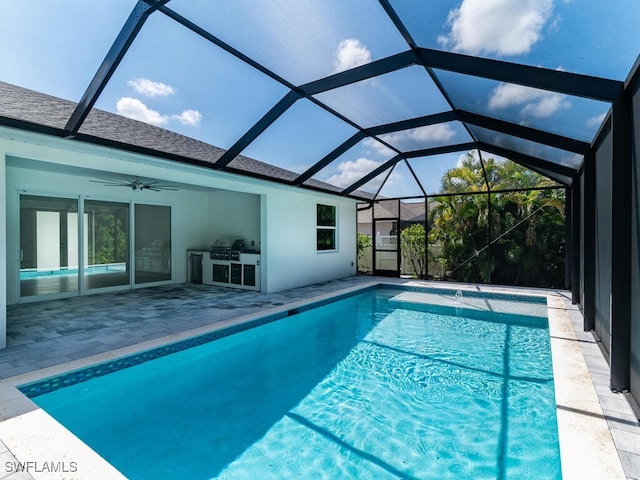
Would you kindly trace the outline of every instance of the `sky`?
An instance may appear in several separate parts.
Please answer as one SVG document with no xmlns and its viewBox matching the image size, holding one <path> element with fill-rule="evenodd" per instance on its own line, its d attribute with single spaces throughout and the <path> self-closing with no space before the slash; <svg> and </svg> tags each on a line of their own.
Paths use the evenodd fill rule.
<svg viewBox="0 0 640 480">
<path fill-rule="evenodd" d="M 640 34 L 637 28 L 640 4 L 635 0 L 459 0 L 391 0 L 392 4 L 419 46 L 555 69 L 624 80 L 640 51 Z M 99 99 L 95 107 L 156 125 L 227 149 L 289 91 L 286 87 L 160 14 L 151 15 Z M 203 0 L 171 0 L 167 5 L 296 86 L 407 50 L 407 45 L 376 0 L 237 0 L 230 2 Z M 0 5 L 0 80 L 71 100 L 78 101 L 136 2 L 130 0 L 1 0 Z M 607 113 L 609 104 L 519 86 L 436 71 L 456 107 L 590 142 Z M 315 98 L 364 128 L 448 110 L 448 104 L 423 68 L 415 66 L 320 94 Z M 297 102 L 242 153 L 300 174 L 358 131 L 305 98 Z M 374 139 L 365 139 L 313 177 L 343 188 L 391 158 L 395 154 Z M 381 140 L 404 151 L 470 141 L 469 132 L 454 122 L 384 135 Z M 467 152 L 417 160 L 426 191 L 437 192 L 443 173 Z M 403 181 L 411 172 L 399 169 L 390 178 L 384 193 L 401 195 L 409 191 Z M 536 145 L 520 145 L 524 152 L 534 150 Z M 365 188 L 374 191 L 380 186 L 373 182 Z"/>
</svg>

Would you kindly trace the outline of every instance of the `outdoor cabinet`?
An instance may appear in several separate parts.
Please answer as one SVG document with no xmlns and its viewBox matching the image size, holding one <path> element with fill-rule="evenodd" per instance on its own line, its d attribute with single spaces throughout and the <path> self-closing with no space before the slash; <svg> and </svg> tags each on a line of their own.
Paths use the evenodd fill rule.
<svg viewBox="0 0 640 480">
<path fill-rule="evenodd" d="M 256 265 L 248 264 L 244 264 L 244 285 L 249 286 L 256 286 Z"/>
<path fill-rule="evenodd" d="M 231 271 L 231 283 L 237 285 L 241 285 L 242 283 L 242 275 L 243 271 L 242 264 L 236 263 L 231 263 L 231 267 L 230 265 Z"/>
<path fill-rule="evenodd" d="M 229 264 L 214 263 L 212 266 L 213 270 L 212 274 L 213 282 L 229 283 Z"/>
</svg>

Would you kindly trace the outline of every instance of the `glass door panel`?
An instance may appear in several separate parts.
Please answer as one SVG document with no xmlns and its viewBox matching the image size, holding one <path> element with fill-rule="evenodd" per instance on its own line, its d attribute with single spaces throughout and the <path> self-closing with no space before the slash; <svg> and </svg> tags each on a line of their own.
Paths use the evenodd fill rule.
<svg viewBox="0 0 640 480">
<path fill-rule="evenodd" d="M 171 280 L 172 276 L 171 267 L 171 208 L 166 206 L 135 204 L 135 284 L 138 284 Z"/>
<path fill-rule="evenodd" d="M 51 295 L 78 291 L 78 244 L 77 223 L 78 199 L 28 195 L 20 195 L 20 297 L 27 297 L 42 295 Z"/>
<path fill-rule="evenodd" d="M 126 285 L 130 283 L 129 274 L 129 203 L 86 200 L 84 204 L 84 242 L 85 246 L 84 265 L 84 284 L 86 289 L 91 289 Z"/>
</svg>

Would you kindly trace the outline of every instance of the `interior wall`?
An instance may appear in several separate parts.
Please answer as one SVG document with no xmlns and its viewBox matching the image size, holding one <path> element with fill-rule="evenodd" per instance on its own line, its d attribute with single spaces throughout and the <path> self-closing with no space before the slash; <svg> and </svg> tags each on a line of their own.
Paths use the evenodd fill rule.
<svg viewBox="0 0 640 480">
<path fill-rule="evenodd" d="M 611 197 L 612 167 L 612 135 L 611 130 L 597 148 L 595 155 L 596 185 L 595 196 L 596 212 L 595 225 L 596 245 L 595 268 L 595 331 L 601 341 L 604 348 L 608 353 L 610 348 L 610 305 L 611 283 L 611 221 L 612 201 Z"/>
<path fill-rule="evenodd" d="M 217 190 L 209 193 L 209 212 L 208 235 L 207 242 L 202 246 L 209 246 L 217 240 L 224 241 L 228 245 L 236 239 L 244 239 L 247 249 L 260 250 L 261 235 L 260 206 L 260 195 L 224 190 Z M 255 243 L 252 247 L 251 242 Z"/>
<path fill-rule="evenodd" d="M 632 213 L 632 235 L 631 282 L 631 341 L 630 390 L 637 403 L 640 404 L 640 85 L 636 85 L 632 99 L 633 103 L 634 140 L 633 153 L 633 184 L 631 209 Z"/>
</svg>

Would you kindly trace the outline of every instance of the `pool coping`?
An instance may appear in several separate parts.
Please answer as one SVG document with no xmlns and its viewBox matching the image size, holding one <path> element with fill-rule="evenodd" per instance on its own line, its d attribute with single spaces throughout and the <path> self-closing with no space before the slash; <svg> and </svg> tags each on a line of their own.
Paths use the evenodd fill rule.
<svg viewBox="0 0 640 480">
<path fill-rule="evenodd" d="M 250 323 L 265 317 L 275 316 L 280 318 L 301 310 L 383 285 L 398 287 L 434 288 L 432 284 L 418 281 L 398 282 L 374 281 L 316 296 L 190 330 L 15 376 L 0 381 L 0 439 L 7 448 L 0 456 L 6 462 L 20 461 L 26 466 L 30 476 L 14 472 L 7 479 L 20 474 L 21 478 L 48 479 L 121 479 L 125 477 L 101 457 L 19 391 L 16 387 L 51 377 L 191 338 Z M 546 296 L 551 341 L 563 479 L 593 478 L 626 479 L 622 464 L 573 326 L 564 297 L 552 291 L 509 287 L 460 285 L 447 288 L 453 293 L 459 288 L 464 291 L 540 297 Z M 435 288 L 448 290 L 441 286 Z"/>
</svg>

